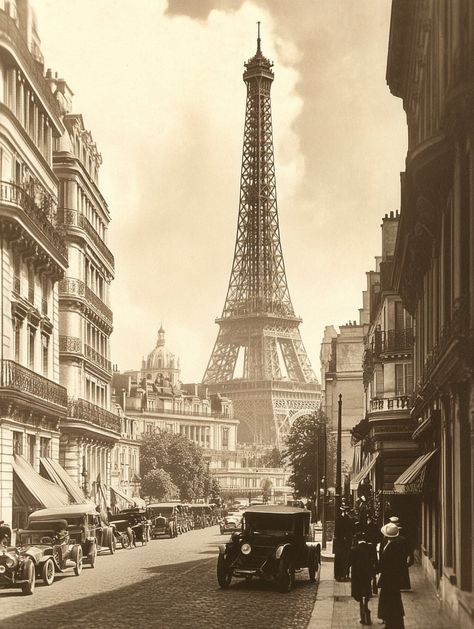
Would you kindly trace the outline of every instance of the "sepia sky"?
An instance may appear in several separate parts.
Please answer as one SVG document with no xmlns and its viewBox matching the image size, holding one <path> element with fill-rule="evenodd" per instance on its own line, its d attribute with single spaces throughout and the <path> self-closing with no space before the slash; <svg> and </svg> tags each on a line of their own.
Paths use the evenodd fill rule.
<svg viewBox="0 0 474 629">
<path fill-rule="evenodd" d="M 406 151 L 406 127 L 401 102 L 389 94 L 385 79 L 391 1 L 385 0 L 133 0 L 33 0 L 46 64 L 66 79 L 74 93 L 74 113 L 82 113 L 104 158 L 99 181 L 112 215 L 108 243 L 116 258 L 116 277 L 111 294 L 114 317 L 112 360 L 121 370 L 138 368 L 142 357 L 153 348 L 161 320 L 166 330 L 169 348 L 181 357 L 182 381 L 201 381 L 218 331 L 213 319 L 221 314 L 232 264 L 239 197 L 239 185 L 246 91 L 242 80 L 243 64 L 256 50 L 256 21 L 262 21 L 262 52 L 275 62 L 272 103 L 278 200 L 282 244 L 291 296 L 296 313 L 302 317 L 301 335 L 315 370 L 319 376 L 319 350 L 325 324 L 338 325 L 357 318 L 366 275 L 380 249 L 380 226 L 382 214 L 399 208 L 399 176 Z"/>
</svg>

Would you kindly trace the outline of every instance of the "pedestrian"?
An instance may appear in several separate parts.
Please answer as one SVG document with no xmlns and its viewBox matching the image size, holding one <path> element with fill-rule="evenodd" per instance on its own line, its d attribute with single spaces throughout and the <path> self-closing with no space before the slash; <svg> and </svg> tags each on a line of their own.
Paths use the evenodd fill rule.
<svg viewBox="0 0 474 629">
<path fill-rule="evenodd" d="M 340 514 L 336 517 L 333 542 L 333 551 L 335 556 L 334 563 L 334 576 L 337 581 L 341 581 L 348 580 L 349 576 L 349 556 L 353 533 L 353 522 L 348 513 L 348 506 L 340 506 Z"/>
<path fill-rule="evenodd" d="M 395 523 L 390 522 L 381 528 L 381 530 L 386 542 L 381 550 L 379 562 L 379 570 L 380 574 L 378 584 L 380 591 L 378 610 L 378 618 L 385 622 L 385 629 L 404 629 L 404 610 L 400 592 L 402 581 L 404 566 L 406 558 L 402 552 L 402 547 L 394 541 L 399 535 L 399 530 Z"/>
<path fill-rule="evenodd" d="M 411 584 L 409 574 L 409 568 L 414 562 L 413 550 L 405 531 L 401 525 L 398 516 L 393 516 L 388 520 L 392 523 L 397 525 L 399 530 L 399 536 L 395 539 L 396 543 L 400 545 L 400 551 L 405 557 L 404 567 L 401 586 L 401 590 L 411 590 Z"/>
<path fill-rule="evenodd" d="M 350 552 L 351 584 L 351 595 L 355 600 L 359 602 L 360 612 L 360 623 L 364 625 L 372 625 L 371 614 L 368 605 L 368 603 L 372 595 L 372 583 L 377 571 L 377 556 L 375 547 L 367 541 L 366 536 L 364 532 L 358 532 L 354 537 L 354 542 Z"/>
</svg>

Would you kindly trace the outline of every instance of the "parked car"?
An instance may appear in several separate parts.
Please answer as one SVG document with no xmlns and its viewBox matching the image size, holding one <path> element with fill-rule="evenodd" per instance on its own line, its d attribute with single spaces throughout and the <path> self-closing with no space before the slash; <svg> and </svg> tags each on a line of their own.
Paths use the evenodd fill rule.
<svg viewBox="0 0 474 629">
<path fill-rule="evenodd" d="M 296 572 L 307 568 L 310 581 L 314 581 L 320 564 L 321 544 L 311 541 L 311 513 L 305 509 L 286 506 L 262 506 L 250 506 L 243 515 L 243 524 L 241 533 L 234 532 L 229 543 L 220 545 L 217 566 L 217 579 L 221 588 L 228 588 L 233 577 L 250 580 L 254 577 L 273 578 L 280 592 L 289 592 L 293 585 Z"/>
<path fill-rule="evenodd" d="M 82 571 L 82 549 L 80 545 L 71 542 L 67 529 L 67 522 L 62 520 L 28 522 L 28 528 L 17 532 L 16 548 L 3 544 L 0 556 L 0 585 L 4 587 L 21 587 L 23 594 L 30 595 L 34 593 L 36 581 L 39 577 L 47 587 L 54 582 L 56 572 L 65 572 L 68 568 L 72 568 L 78 577 Z"/>
<path fill-rule="evenodd" d="M 109 517 L 109 523 L 113 530 L 116 542 L 120 542 L 123 549 L 127 548 L 131 546 L 133 542 L 133 532 L 128 518 L 125 518 L 123 514 L 116 514 Z"/>
<path fill-rule="evenodd" d="M 177 523 L 178 519 L 177 504 L 173 503 L 154 503 L 147 505 L 147 513 L 151 523 L 151 536 L 155 538 L 162 535 L 168 535 L 170 538 L 177 537 L 178 533 Z"/>
<path fill-rule="evenodd" d="M 68 505 L 60 508 L 51 508 L 38 510 L 29 516 L 29 527 L 36 521 L 56 520 L 61 519 L 66 520 L 68 533 L 72 541 L 81 545 L 84 560 L 88 562 L 93 569 L 98 553 L 102 550 L 107 549 L 112 555 L 115 551 L 116 545 L 113 529 L 111 526 L 105 524 L 92 503 Z"/>
<path fill-rule="evenodd" d="M 229 512 L 226 516 L 223 517 L 220 523 L 220 534 L 232 533 L 240 530 L 242 519 L 242 514 L 240 513 Z"/>
<path fill-rule="evenodd" d="M 121 510 L 119 514 L 121 517 L 128 520 L 129 526 L 133 533 L 132 545 L 135 546 L 137 542 L 141 542 L 142 546 L 146 544 L 151 538 L 150 528 L 151 530 L 151 522 L 146 510 L 138 507 L 134 507 Z"/>
</svg>

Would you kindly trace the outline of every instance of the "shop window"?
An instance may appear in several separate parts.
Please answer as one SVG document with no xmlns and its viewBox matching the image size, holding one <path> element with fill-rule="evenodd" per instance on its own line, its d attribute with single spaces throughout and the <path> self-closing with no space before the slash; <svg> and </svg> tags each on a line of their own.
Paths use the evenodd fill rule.
<svg viewBox="0 0 474 629">
<path fill-rule="evenodd" d="M 21 455 L 23 454 L 23 433 L 17 431 L 13 431 L 13 450 L 14 454 Z"/>
</svg>

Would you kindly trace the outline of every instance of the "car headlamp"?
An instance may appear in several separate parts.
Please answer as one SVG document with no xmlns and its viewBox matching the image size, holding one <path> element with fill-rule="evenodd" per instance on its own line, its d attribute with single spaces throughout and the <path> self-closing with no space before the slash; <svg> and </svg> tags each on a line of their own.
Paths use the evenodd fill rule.
<svg viewBox="0 0 474 629">
<path fill-rule="evenodd" d="M 246 543 L 243 543 L 241 547 L 241 552 L 245 555 L 247 555 L 251 553 L 251 548 L 250 544 Z"/>
<path fill-rule="evenodd" d="M 0 574 L 2 574 L 6 572 L 6 569 L 4 565 L 0 565 Z"/>
</svg>

